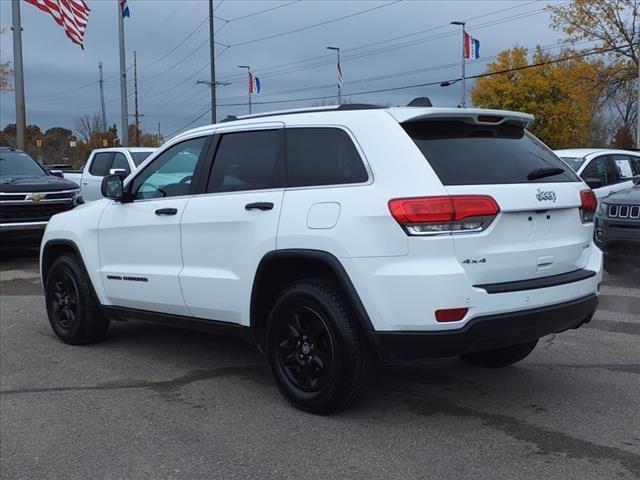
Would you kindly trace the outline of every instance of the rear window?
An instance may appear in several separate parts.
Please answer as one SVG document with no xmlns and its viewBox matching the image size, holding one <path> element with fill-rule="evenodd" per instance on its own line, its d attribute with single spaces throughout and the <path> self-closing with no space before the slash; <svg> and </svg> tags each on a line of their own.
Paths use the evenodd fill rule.
<svg viewBox="0 0 640 480">
<path fill-rule="evenodd" d="M 482 126 L 469 124 L 459 121 L 423 121 L 406 123 L 402 126 L 424 155 L 444 185 L 511 184 L 524 183 L 571 182 L 579 181 L 578 177 L 546 146 L 522 128 L 514 125 Z M 537 169 L 561 168 L 565 172 L 532 180 L 526 177 Z"/>
<path fill-rule="evenodd" d="M 561 159 L 567 163 L 572 169 L 576 173 L 582 165 L 584 163 L 585 159 L 584 157 L 572 157 L 562 156 Z"/>
</svg>

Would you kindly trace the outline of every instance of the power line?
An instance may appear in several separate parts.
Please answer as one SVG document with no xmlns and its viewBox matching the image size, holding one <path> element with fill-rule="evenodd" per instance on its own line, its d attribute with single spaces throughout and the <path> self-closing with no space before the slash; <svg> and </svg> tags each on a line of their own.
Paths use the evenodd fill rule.
<svg viewBox="0 0 640 480">
<path fill-rule="evenodd" d="M 157 63 L 167 57 L 181 46 L 190 38 L 207 22 L 208 18 L 205 18 L 196 28 L 187 35 L 184 39 L 168 52 L 155 60 L 147 64 L 140 66 L 140 69 L 146 68 Z"/>
<path fill-rule="evenodd" d="M 372 11 L 387 7 L 400 2 L 401 0 L 394 0 L 394 1 L 381 5 L 332 19 L 304 27 L 302 27 L 288 31 L 274 34 L 263 37 L 228 45 L 231 47 L 235 47 L 242 46 L 257 42 L 280 37 L 314 28 L 364 14 L 368 13 Z"/>
<path fill-rule="evenodd" d="M 465 79 L 474 79 L 503 74 L 562 62 L 574 59 L 583 58 L 592 55 L 604 53 L 621 49 L 622 47 L 617 46 L 604 49 L 597 49 L 561 58 L 514 68 L 493 72 L 488 72 L 481 74 L 470 76 L 466 76 Z M 437 81 L 396 87 L 349 93 L 345 96 L 353 96 L 402 90 L 442 84 L 443 80 Z M 312 97 L 293 99 L 268 101 L 264 102 L 255 102 L 256 105 L 265 104 L 291 103 L 296 102 L 318 100 L 326 98 L 325 95 L 320 97 Z M 220 107 L 235 106 L 243 106 L 245 103 L 231 103 L 227 104 L 219 104 Z M 454 82 L 461 80 L 460 78 L 455 78 L 446 81 Z"/>
<path fill-rule="evenodd" d="M 230 22 L 238 21 L 243 19 L 248 18 L 265 13 L 282 8 L 295 4 L 300 2 L 302 0 L 295 0 L 288 3 L 273 7 L 265 9 L 252 13 L 232 18 L 228 19 L 223 18 L 216 16 L 216 18 L 223 21 Z M 219 6 L 216 7 L 216 11 Z"/>
</svg>

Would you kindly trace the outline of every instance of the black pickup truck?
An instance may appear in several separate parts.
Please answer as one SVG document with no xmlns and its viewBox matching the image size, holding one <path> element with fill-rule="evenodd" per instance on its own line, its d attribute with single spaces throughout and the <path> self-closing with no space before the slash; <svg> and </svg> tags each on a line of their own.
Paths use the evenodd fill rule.
<svg viewBox="0 0 640 480">
<path fill-rule="evenodd" d="M 640 267 L 640 175 L 632 178 L 634 184 L 632 188 L 615 193 L 604 198 L 599 203 L 595 218 L 595 242 L 604 253 L 605 258 L 604 267 L 610 273 L 624 273 Z"/>
<path fill-rule="evenodd" d="M 11 147 L 0 147 L 0 240 L 4 243 L 12 240 L 41 237 L 48 221 L 53 215 L 73 208 L 79 204 L 83 203 L 78 185 L 61 177 L 62 174 L 55 171 L 47 171 L 26 153 Z"/>
</svg>

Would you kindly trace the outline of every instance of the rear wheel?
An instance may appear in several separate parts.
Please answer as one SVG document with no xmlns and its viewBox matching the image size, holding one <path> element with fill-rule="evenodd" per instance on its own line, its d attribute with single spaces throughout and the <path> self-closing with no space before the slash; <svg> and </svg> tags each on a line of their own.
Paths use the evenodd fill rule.
<svg viewBox="0 0 640 480">
<path fill-rule="evenodd" d="M 533 350 L 539 341 L 537 340 L 525 343 L 492 350 L 480 351 L 462 355 L 460 357 L 464 362 L 470 365 L 494 368 L 509 366 L 522 360 L 528 356 Z"/>
<path fill-rule="evenodd" d="M 45 298 L 48 317 L 53 331 L 63 342 L 78 345 L 100 341 L 106 336 L 109 324 L 109 320 L 103 316 L 99 309 L 92 290 L 90 280 L 75 256 L 70 254 L 63 254 L 54 261 L 47 276 L 45 287 Z"/>
<path fill-rule="evenodd" d="M 376 366 L 376 357 L 361 331 L 342 294 L 330 281 L 309 280 L 299 282 L 282 291 L 270 313 L 267 332 L 267 355 L 274 375 L 280 390 L 287 400 L 297 408 L 317 414 L 327 414 L 353 405 L 364 396 L 374 378 Z"/>
</svg>

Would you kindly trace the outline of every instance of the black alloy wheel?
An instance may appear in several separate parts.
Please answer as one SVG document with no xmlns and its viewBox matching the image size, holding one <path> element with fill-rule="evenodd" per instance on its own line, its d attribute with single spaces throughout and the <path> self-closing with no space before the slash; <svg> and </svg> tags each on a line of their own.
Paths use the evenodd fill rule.
<svg viewBox="0 0 640 480">
<path fill-rule="evenodd" d="M 321 390 L 330 380 L 332 369 L 335 359 L 335 343 L 330 330 L 323 317 L 317 310 L 306 305 L 302 305 L 286 309 L 282 314 L 284 317 L 281 321 L 278 336 L 278 366 L 288 381 L 304 392 L 316 392 Z"/>
</svg>

